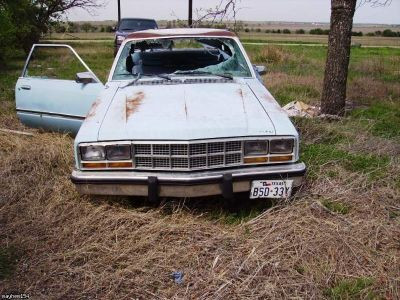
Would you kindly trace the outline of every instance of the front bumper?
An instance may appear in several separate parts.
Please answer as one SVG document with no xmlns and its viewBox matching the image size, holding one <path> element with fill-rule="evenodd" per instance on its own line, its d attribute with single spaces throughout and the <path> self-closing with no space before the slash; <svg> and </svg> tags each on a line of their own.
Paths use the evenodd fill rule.
<svg viewBox="0 0 400 300">
<path fill-rule="evenodd" d="M 159 196 L 164 197 L 197 197 L 223 194 L 222 195 L 227 198 L 231 197 L 233 193 L 250 191 L 252 180 L 277 179 L 292 179 L 294 188 L 299 186 L 306 171 L 306 167 L 304 163 L 292 163 L 286 164 L 230 169 L 214 170 L 190 172 L 152 172 L 130 171 L 84 171 L 74 170 L 71 176 L 71 180 L 75 184 L 78 191 L 83 194 L 108 195 L 148 196 L 154 198 Z"/>
</svg>

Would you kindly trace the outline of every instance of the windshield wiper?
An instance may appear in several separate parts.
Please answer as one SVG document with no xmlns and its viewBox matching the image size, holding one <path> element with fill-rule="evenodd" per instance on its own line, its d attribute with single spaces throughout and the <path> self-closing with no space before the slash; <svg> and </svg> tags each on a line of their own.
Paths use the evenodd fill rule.
<svg viewBox="0 0 400 300">
<path fill-rule="evenodd" d="M 229 79 L 232 80 L 234 79 L 232 75 L 228 73 L 224 73 L 222 74 L 218 73 L 214 73 L 206 71 L 199 71 L 194 70 L 190 71 L 177 71 L 171 74 L 186 75 L 207 75 L 216 76 Z"/>
<path fill-rule="evenodd" d="M 140 80 L 143 76 L 148 77 L 158 77 L 170 81 L 172 80 L 170 76 L 167 74 L 146 74 L 138 73 L 136 74 L 131 74 L 133 75 L 137 75 L 137 77 L 133 80 L 121 88 L 124 88 L 133 85 Z"/>
</svg>

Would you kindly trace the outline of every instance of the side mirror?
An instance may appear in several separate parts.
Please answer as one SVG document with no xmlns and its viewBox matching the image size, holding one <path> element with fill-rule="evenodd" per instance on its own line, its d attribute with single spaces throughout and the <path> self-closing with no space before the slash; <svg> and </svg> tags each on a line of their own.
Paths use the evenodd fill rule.
<svg viewBox="0 0 400 300">
<path fill-rule="evenodd" d="M 257 71 L 260 76 L 261 74 L 261 76 L 266 74 L 267 72 L 267 68 L 264 66 L 255 66 L 255 70 Z"/>
<path fill-rule="evenodd" d="M 76 74 L 76 82 L 79 83 L 87 84 L 92 83 L 96 83 L 97 81 L 90 72 L 81 72 Z"/>
</svg>

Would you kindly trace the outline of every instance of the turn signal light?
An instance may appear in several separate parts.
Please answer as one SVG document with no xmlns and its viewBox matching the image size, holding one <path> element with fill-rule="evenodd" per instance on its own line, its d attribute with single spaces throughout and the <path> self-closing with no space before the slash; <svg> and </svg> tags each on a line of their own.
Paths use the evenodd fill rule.
<svg viewBox="0 0 400 300">
<path fill-rule="evenodd" d="M 133 163 L 131 162 L 109 162 L 108 165 L 109 168 L 131 168 L 133 167 Z"/>
<path fill-rule="evenodd" d="M 270 162 L 279 162 L 290 161 L 294 158 L 293 157 L 292 155 L 285 155 L 283 156 L 272 156 L 269 158 Z"/>
<path fill-rule="evenodd" d="M 266 157 L 246 157 L 248 158 L 244 158 L 244 163 L 248 164 L 253 163 L 264 163 L 268 162 L 268 158 Z"/>
<path fill-rule="evenodd" d="M 82 163 L 82 166 L 85 168 L 94 168 L 92 169 L 101 168 L 106 168 L 107 166 L 107 164 L 105 163 L 96 163 L 92 162 L 94 163 Z"/>
</svg>

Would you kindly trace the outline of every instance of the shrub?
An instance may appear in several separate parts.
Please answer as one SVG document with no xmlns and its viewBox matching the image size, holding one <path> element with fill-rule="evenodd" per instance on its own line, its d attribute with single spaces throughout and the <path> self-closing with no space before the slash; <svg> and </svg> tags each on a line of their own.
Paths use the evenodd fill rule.
<svg viewBox="0 0 400 300">
<path fill-rule="evenodd" d="M 305 34 L 305 30 L 303 29 L 298 29 L 298 31 L 297 29 L 295 33 L 298 34 Z"/>
<path fill-rule="evenodd" d="M 314 29 L 310 30 L 310 32 L 308 33 L 315 35 L 322 35 L 324 34 L 324 30 L 320 28 L 318 28 Z"/>
<path fill-rule="evenodd" d="M 288 29 L 283 29 L 283 33 L 286 34 L 291 34 L 291 31 Z"/>
<path fill-rule="evenodd" d="M 273 46 L 266 46 L 262 48 L 260 52 L 259 52 L 255 55 L 254 60 L 259 63 L 274 63 L 282 61 L 283 57 L 283 53 L 281 49 L 277 47 Z"/>
<path fill-rule="evenodd" d="M 387 29 L 382 32 L 382 36 L 387 37 L 397 37 L 397 33 L 392 31 L 393 30 Z"/>
<path fill-rule="evenodd" d="M 353 36 L 363 36 L 363 34 L 360 30 L 360 32 L 354 32 L 354 31 L 350 34 Z"/>
</svg>

